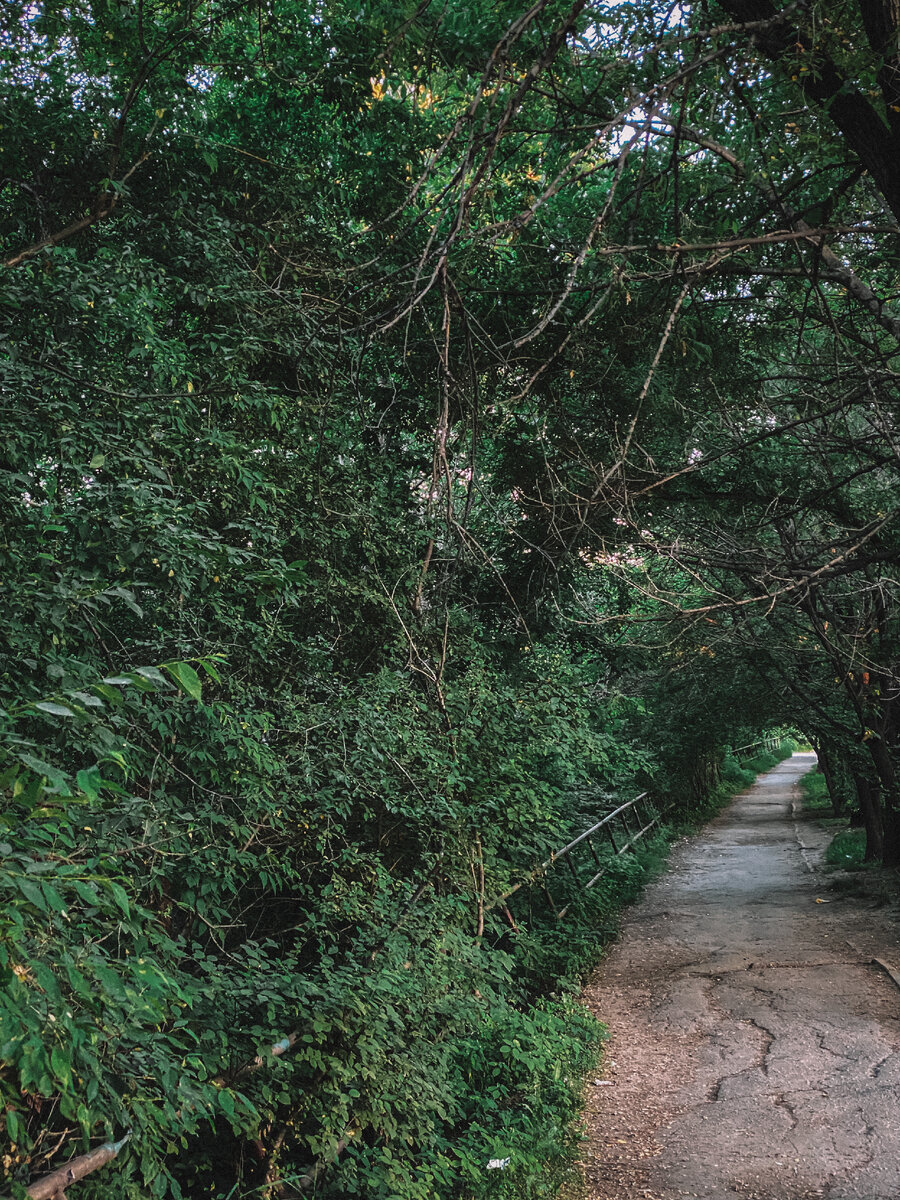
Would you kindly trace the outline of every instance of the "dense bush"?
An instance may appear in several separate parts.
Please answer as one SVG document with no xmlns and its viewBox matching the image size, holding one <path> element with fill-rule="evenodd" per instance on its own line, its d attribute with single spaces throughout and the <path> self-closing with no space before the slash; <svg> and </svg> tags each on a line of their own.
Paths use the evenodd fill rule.
<svg viewBox="0 0 900 1200">
<path fill-rule="evenodd" d="M 764 751 L 750 759 L 745 760 L 743 765 L 746 770 L 752 773 L 754 778 L 758 774 L 768 771 L 778 764 L 779 758 L 773 753 Z"/>
<path fill-rule="evenodd" d="M 736 788 L 749 787 L 754 781 L 756 772 L 741 764 L 729 753 L 724 756 L 720 770 L 723 782 Z"/>
<path fill-rule="evenodd" d="M 373 678 L 364 710 L 345 693 L 345 714 L 331 717 L 332 742 L 307 741 L 300 755 L 275 754 L 274 718 L 232 717 L 227 702 L 204 702 L 193 666 L 174 663 L 129 673 L 30 705 L 9 737 L 5 933 L 2 1026 L 6 1115 L 13 1171 L 68 1122 L 112 1136 L 129 1127 L 133 1139 L 115 1170 L 120 1194 L 193 1194 L 236 1170 L 223 1156 L 232 1139 L 279 1139 L 266 1167 L 299 1150 L 310 1165 L 347 1140 L 333 1184 L 341 1194 L 421 1196 L 466 1185 L 481 1195 L 488 1158 L 512 1156 L 519 1195 L 528 1193 L 544 1162 L 565 1152 L 582 1069 L 600 1034 L 590 1021 L 557 1018 L 541 997 L 578 966 L 564 937 L 597 944 L 586 915 L 559 935 L 524 932 L 519 943 L 489 911 L 483 938 L 475 935 L 480 906 L 570 830 L 565 803 L 606 759 L 609 737 L 598 730 L 590 739 L 568 713 L 558 686 L 533 678 L 527 703 L 497 692 L 481 671 L 476 685 L 447 680 L 447 710 L 466 705 L 452 757 L 443 761 L 440 727 L 394 677 Z M 125 743 L 148 735 L 158 725 L 198 752 L 180 761 L 195 773 L 185 792 L 153 783 L 153 765 Z M 53 739 L 77 732 L 97 760 L 73 775 L 59 765 Z M 247 1074 L 242 1067 L 287 1034 L 296 1039 L 290 1053 Z M 427 1146 L 427 1166 L 410 1177 L 405 1156 Z M 398 784 L 405 770 L 416 781 L 401 816 Z M 82 1185 L 85 1196 L 107 1187 L 103 1173 Z M 455 772 L 461 783 L 448 791 L 444 780 Z M 394 722 L 389 739 L 372 734 Z"/>
</svg>

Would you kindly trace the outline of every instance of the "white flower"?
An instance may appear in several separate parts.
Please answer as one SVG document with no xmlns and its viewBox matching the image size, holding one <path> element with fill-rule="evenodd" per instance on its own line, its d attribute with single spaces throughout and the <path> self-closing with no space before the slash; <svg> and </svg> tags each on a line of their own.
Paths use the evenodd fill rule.
<svg viewBox="0 0 900 1200">
<path fill-rule="evenodd" d="M 487 1170 L 497 1169 L 504 1170 L 511 1162 L 510 1156 L 502 1159 L 495 1158 L 490 1160 L 487 1165 Z"/>
</svg>

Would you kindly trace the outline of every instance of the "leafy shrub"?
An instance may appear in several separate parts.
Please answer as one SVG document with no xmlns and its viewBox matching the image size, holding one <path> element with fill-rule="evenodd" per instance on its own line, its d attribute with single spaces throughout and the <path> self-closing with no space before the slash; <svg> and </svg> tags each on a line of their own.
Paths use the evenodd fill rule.
<svg viewBox="0 0 900 1200">
<path fill-rule="evenodd" d="M 769 770 L 776 766 L 781 759 L 774 754 L 768 751 L 764 751 L 743 763 L 743 769 L 752 773 L 753 777 L 759 774 Z"/>
<path fill-rule="evenodd" d="M 187 662 L 134 671 L 17 709 L 4 726 L 4 945 L 0 955 L 1 1086 L 15 1183 L 29 1179 L 28 1164 L 68 1122 L 81 1133 L 69 1153 L 133 1131 L 120 1159 L 78 1186 L 84 1200 L 105 1195 L 112 1179 L 120 1196 L 184 1196 L 232 1188 L 235 1147 L 272 1146 L 266 1167 L 294 1178 L 347 1144 L 322 1181 L 329 1194 L 420 1199 L 469 1189 L 470 1195 L 531 1194 L 568 1161 L 581 1071 L 596 1052 L 603 1030 L 580 1010 L 559 1017 L 560 992 L 597 959 L 599 929 L 647 876 L 640 858 L 623 861 L 562 928 L 544 911 L 517 939 L 491 915 L 484 940 L 474 936 L 473 854 L 485 854 L 486 892 L 493 895 L 571 833 L 568 796 L 641 760 L 618 747 L 611 724 L 585 729 L 580 679 L 562 661 L 549 679 L 541 654 L 532 650 L 529 687 L 479 663 L 474 645 L 465 670 L 446 683 L 447 708 L 459 714 L 455 754 L 447 746 L 442 720 L 397 673 L 378 672 L 317 709 L 307 692 L 304 712 L 281 711 L 277 724 L 307 730 L 299 756 L 273 734 L 271 717 L 245 709 L 237 720 L 215 665 L 204 664 L 221 698 L 205 704 L 198 675 Z M 139 750 L 154 729 L 189 753 L 196 779 L 187 789 Z M 484 1169 L 505 1145 L 517 1157 L 509 1175 Z M 290 1032 L 292 1051 L 273 1059 L 269 1047 Z M 252 1158 L 242 1174 L 245 1188 L 260 1183 Z M 76 773 L 63 767 L 75 745 L 84 764 Z"/>
<path fill-rule="evenodd" d="M 721 766 L 720 771 L 723 782 L 738 789 L 750 786 L 755 778 L 754 772 L 741 765 L 732 755 L 726 754 Z"/>
<path fill-rule="evenodd" d="M 458 1046 L 459 1091 L 467 1097 L 452 1144 L 459 1157 L 464 1195 L 493 1200 L 514 1200 L 553 1194 L 577 1139 L 573 1122 L 580 1109 L 584 1075 L 594 1066 L 606 1032 L 575 998 L 565 997 L 537 1005 L 526 1014 L 512 1009 L 485 1023 L 469 1041 Z M 487 1161 L 508 1161 L 507 1167 L 487 1170 Z"/>
</svg>

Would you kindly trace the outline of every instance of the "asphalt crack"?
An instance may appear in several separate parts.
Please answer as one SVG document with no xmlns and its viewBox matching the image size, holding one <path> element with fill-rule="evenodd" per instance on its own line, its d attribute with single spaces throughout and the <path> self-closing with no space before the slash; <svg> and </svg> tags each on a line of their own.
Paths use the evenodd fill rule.
<svg viewBox="0 0 900 1200">
<path fill-rule="evenodd" d="M 762 1069 L 764 1075 L 768 1077 L 768 1060 L 777 1038 L 776 1034 L 752 1017 L 745 1019 L 744 1023 L 751 1025 L 762 1035 L 763 1043 L 759 1050 L 760 1056 L 759 1060 L 755 1065 L 755 1069 Z"/>
<path fill-rule="evenodd" d="M 811 852 L 816 853 L 814 847 L 805 845 L 801 837 L 799 814 L 802 810 L 802 802 L 795 796 L 791 801 L 791 817 L 795 841 L 805 868 L 811 874 L 816 874 L 819 863 L 811 858 Z"/>
<path fill-rule="evenodd" d="M 846 1062 L 857 1062 L 857 1055 L 844 1053 L 831 1047 L 827 1042 L 828 1033 L 820 1030 L 815 1030 L 815 1037 L 819 1049 L 829 1054 L 834 1058 L 842 1060 Z"/>
<path fill-rule="evenodd" d="M 802 970 L 838 966 L 868 966 L 871 959 L 831 959 L 815 962 L 801 961 L 779 962 L 750 962 L 744 966 L 736 967 L 711 968 L 704 971 L 691 969 L 691 964 L 682 969 L 682 974 L 689 977 L 718 979 L 726 975 L 733 975 L 751 971 L 760 973 L 770 970 Z"/>
<path fill-rule="evenodd" d="M 880 1076 L 883 1066 L 891 1059 L 895 1056 L 896 1051 L 892 1050 L 879 1060 L 871 1064 L 867 1071 L 868 1078 L 876 1079 Z"/>
<path fill-rule="evenodd" d="M 791 1128 L 789 1132 L 793 1133 L 797 1128 L 800 1123 L 793 1106 L 786 1098 L 784 1093 L 778 1093 L 773 1096 L 773 1100 L 775 1107 L 786 1112 L 791 1120 Z"/>
</svg>

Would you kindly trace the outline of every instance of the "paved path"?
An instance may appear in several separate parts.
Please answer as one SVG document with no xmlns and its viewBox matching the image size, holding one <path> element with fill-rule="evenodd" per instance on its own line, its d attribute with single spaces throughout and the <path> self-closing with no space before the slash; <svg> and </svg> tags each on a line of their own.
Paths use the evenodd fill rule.
<svg viewBox="0 0 900 1200">
<path fill-rule="evenodd" d="M 795 781 L 814 763 L 813 755 L 797 755 L 765 775 L 698 836 L 676 847 L 669 871 L 630 913 L 618 942 L 585 992 L 586 1001 L 612 1033 L 601 1081 L 589 1088 L 588 1133 L 583 1166 L 589 1200 L 674 1200 L 683 1196 L 727 1200 L 740 1196 L 769 1200 L 897 1200 L 900 1196 L 900 988 L 871 960 L 874 955 L 900 964 L 900 938 L 896 909 L 874 908 L 836 894 L 816 868 L 829 837 L 800 813 Z"/>
</svg>

